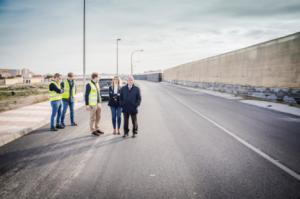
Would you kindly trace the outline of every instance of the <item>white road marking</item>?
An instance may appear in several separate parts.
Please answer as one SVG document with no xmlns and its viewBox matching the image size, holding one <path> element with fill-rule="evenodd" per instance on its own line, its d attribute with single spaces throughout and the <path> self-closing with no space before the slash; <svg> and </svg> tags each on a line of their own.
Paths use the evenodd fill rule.
<svg viewBox="0 0 300 199">
<path fill-rule="evenodd" d="M 196 110 L 192 107 L 185 103 L 180 99 L 174 95 L 167 91 L 167 93 L 184 106 L 202 118 L 208 121 L 217 127 L 222 130 L 226 133 L 245 146 L 259 155 L 265 159 L 285 172 L 299 181 L 300 181 L 300 174 L 299 174 L 286 166 L 262 151 L 249 143 L 232 132 L 228 130 L 224 127 L 208 117 L 201 113 Z"/>
</svg>

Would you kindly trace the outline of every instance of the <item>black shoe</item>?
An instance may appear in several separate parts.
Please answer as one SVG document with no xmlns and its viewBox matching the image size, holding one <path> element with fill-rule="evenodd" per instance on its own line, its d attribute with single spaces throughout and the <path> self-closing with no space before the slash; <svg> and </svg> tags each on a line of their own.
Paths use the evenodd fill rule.
<svg viewBox="0 0 300 199">
<path fill-rule="evenodd" d="M 57 125 L 56 128 L 59 129 L 64 129 L 65 127 L 61 125 Z"/>
<path fill-rule="evenodd" d="M 72 123 L 71 126 L 78 126 L 78 124 L 76 123 Z"/>
<path fill-rule="evenodd" d="M 50 128 L 50 131 L 58 131 L 58 129 L 56 128 Z"/>
<path fill-rule="evenodd" d="M 135 132 L 132 136 L 132 138 L 135 138 L 136 137 Z"/>
<path fill-rule="evenodd" d="M 123 138 L 126 138 L 128 135 L 128 133 L 125 133 L 123 136 Z"/>
<path fill-rule="evenodd" d="M 138 131 L 133 131 L 133 134 L 138 134 Z"/>
<path fill-rule="evenodd" d="M 96 136 L 100 136 L 100 134 L 99 134 L 95 131 L 91 133 Z"/>
<path fill-rule="evenodd" d="M 65 124 L 61 124 L 61 127 L 65 128 Z"/>
<path fill-rule="evenodd" d="M 104 134 L 104 132 L 100 130 L 96 130 L 96 132 L 100 134 Z"/>
</svg>

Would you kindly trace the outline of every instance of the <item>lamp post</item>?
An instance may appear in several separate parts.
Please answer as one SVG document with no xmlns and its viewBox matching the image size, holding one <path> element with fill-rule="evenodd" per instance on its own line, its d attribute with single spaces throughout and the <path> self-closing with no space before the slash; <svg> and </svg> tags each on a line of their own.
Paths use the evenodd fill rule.
<svg viewBox="0 0 300 199">
<path fill-rule="evenodd" d="M 119 73 L 118 62 L 118 42 L 121 41 L 121 38 L 117 38 L 119 39 L 116 39 L 116 75 L 120 74 Z"/>
<path fill-rule="evenodd" d="M 85 14 L 86 6 L 86 0 L 83 0 L 83 84 L 84 92 L 85 92 L 86 76 L 86 49 L 85 39 L 86 39 L 85 35 L 86 29 L 86 12 Z"/>
<path fill-rule="evenodd" d="M 133 75 L 133 55 L 137 52 L 141 52 L 145 51 L 142 49 L 138 49 L 140 50 L 136 50 L 132 51 L 131 56 L 131 75 Z"/>
</svg>

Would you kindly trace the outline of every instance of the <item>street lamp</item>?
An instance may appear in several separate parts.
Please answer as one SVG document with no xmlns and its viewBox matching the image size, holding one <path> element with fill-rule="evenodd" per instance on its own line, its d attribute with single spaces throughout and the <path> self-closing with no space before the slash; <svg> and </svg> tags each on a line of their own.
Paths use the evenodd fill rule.
<svg viewBox="0 0 300 199">
<path fill-rule="evenodd" d="M 86 6 L 85 7 L 86 3 L 86 0 L 83 0 L 83 88 L 85 93 L 86 76 L 86 52 L 84 51 L 86 51 L 85 47 L 86 48 L 85 40 L 86 36 L 85 38 L 86 26 L 86 14 L 85 10 Z"/>
<path fill-rule="evenodd" d="M 117 38 L 119 39 L 116 39 L 116 75 L 120 74 L 119 73 L 118 64 L 118 42 L 121 41 L 121 38 Z"/>
<path fill-rule="evenodd" d="M 132 51 L 131 56 L 131 75 L 133 75 L 133 57 L 134 53 L 138 52 L 142 52 L 145 50 L 142 49 L 138 49 L 140 50 L 136 50 Z"/>
</svg>

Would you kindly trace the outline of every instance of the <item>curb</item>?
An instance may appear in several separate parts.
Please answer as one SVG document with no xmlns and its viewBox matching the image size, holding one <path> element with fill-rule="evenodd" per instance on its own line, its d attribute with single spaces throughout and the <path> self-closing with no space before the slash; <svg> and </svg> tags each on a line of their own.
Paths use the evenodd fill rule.
<svg viewBox="0 0 300 199">
<path fill-rule="evenodd" d="M 40 121 L 36 122 L 34 122 L 26 127 L 14 130 L 3 132 L 0 131 L 0 147 L 15 140 L 36 130 L 40 128 L 49 123 L 50 117 L 50 111 L 48 116 L 48 114 L 44 116 L 45 118 Z M 75 108 L 74 109 L 75 111 L 83 107 L 84 105 L 83 99 L 83 95 L 84 94 L 80 93 L 76 96 Z M 43 105 L 46 103 L 50 102 L 48 101 L 44 101 L 46 102 L 42 102 L 35 104 L 27 106 L 12 110 L 1 113 L 4 114 L 10 112 L 19 110 L 23 109 L 27 107 L 31 107 Z M 68 115 L 69 111 L 69 109 L 67 112 Z M 1 123 L 0 126 L 1 128 Z"/>
</svg>

